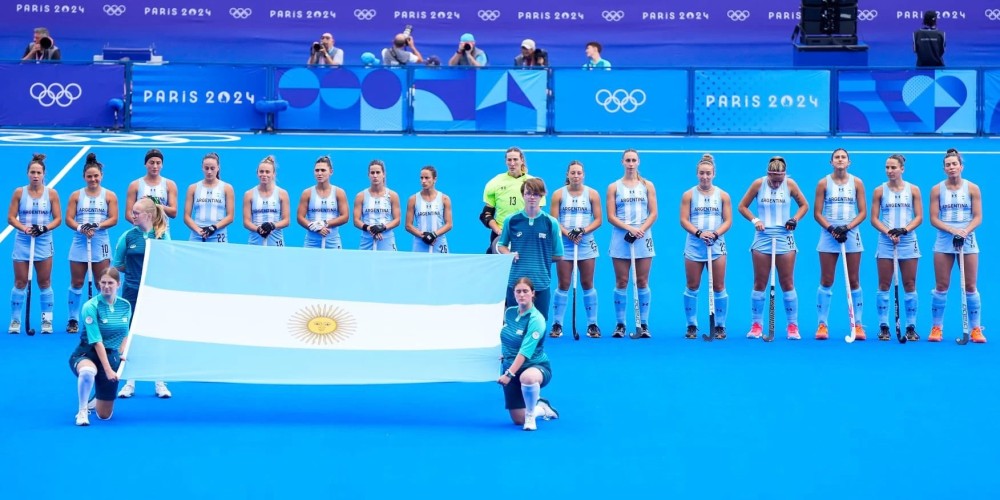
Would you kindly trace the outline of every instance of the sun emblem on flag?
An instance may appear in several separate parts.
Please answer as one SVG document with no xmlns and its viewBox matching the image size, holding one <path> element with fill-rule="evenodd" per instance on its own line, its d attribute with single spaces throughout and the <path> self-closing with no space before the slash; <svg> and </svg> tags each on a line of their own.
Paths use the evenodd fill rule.
<svg viewBox="0 0 1000 500">
<path fill-rule="evenodd" d="M 298 311 L 288 320 L 288 329 L 293 337 L 303 342 L 314 345 L 329 345 L 341 342 L 355 333 L 357 326 L 355 318 L 348 312 L 341 308 L 329 305 L 312 305 Z"/>
</svg>

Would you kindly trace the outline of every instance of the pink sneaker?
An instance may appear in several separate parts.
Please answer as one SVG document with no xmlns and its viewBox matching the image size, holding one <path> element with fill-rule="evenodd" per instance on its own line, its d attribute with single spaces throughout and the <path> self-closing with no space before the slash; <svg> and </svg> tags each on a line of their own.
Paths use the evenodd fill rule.
<svg viewBox="0 0 1000 500">
<path fill-rule="evenodd" d="M 751 330 L 747 333 L 746 337 L 752 339 L 761 339 L 763 331 L 761 324 L 756 322 L 752 324 Z"/>
<path fill-rule="evenodd" d="M 789 324 L 787 327 L 787 340 L 801 340 L 801 338 L 797 324 Z"/>
</svg>

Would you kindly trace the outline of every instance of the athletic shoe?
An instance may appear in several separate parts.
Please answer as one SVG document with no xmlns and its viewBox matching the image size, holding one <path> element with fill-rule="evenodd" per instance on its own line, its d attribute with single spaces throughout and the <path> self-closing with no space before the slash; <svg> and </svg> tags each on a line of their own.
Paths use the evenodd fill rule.
<svg viewBox="0 0 1000 500">
<path fill-rule="evenodd" d="M 44 320 L 44 318 L 41 322 L 41 334 L 49 334 L 53 333 L 53 325 L 51 320 Z"/>
<path fill-rule="evenodd" d="M 931 332 L 927 340 L 929 342 L 941 342 L 943 337 L 943 331 L 941 326 L 932 326 Z"/>
<path fill-rule="evenodd" d="M 791 323 L 793 324 L 788 324 L 787 329 L 787 340 L 801 340 L 801 336 L 797 324 Z"/>
<path fill-rule="evenodd" d="M 855 325 L 854 327 L 855 341 L 866 341 L 866 333 L 862 325 Z"/>
<path fill-rule="evenodd" d="M 753 323 L 750 331 L 746 335 L 747 338 L 754 339 L 760 339 L 763 333 L 761 323 Z"/>
<path fill-rule="evenodd" d="M 601 333 L 599 327 L 595 324 L 589 324 L 586 335 L 591 338 L 601 338 Z"/>
<path fill-rule="evenodd" d="M 724 326 L 716 326 L 715 328 L 714 337 L 715 339 L 722 340 L 726 339 L 726 330 Z"/>
<path fill-rule="evenodd" d="M 557 410 L 551 405 L 547 399 L 541 398 L 537 401 L 536 410 L 536 416 L 539 412 L 539 409 L 541 409 L 541 417 L 545 420 L 559 419 L 559 414 Z"/>
<path fill-rule="evenodd" d="M 167 399 L 172 397 L 172 393 L 170 391 L 167 387 L 165 382 L 161 381 L 157 381 L 155 384 L 155 394 L 158 398 Z"/>
<path fill-rule="evenodd" d="M 687 329 L 685 336 L 686 339 L 696 339 L 698 336 L 698 330 L 697 326 L 693 325 L 689 325 L 688 324 Z"/>
<path fill-rule="evenodd" d="M 74 319 L 70 319 L 67 324 L 66 331 L 69 334 L 74 334 L 79 332 L 79 327 L 78 320 Z"/>
<path fill-rule="evenodd" d="M 118 395 L 119 398 L 130 398 L 134 396 L 135 390 L 135 385 L 133 381 L 130 381 L 125 384 L 119 392 Z"/>
<path fill-rule="evenodd" d="M 815 335 L 815 340 L 827 340 L 829 337 L 828 326 L 824 323 L 819 323 Z"/>
<path fill-rule="evenodd" d="M 988 341 L 985 337 L 982 332 L 982 327 L 976 327 L 971 329 L 971 339 L 973 343 L 985 343 Z"/>
<path fill-rule="evenodd" d="M 621 323 L 618 323 L 612 335 L 613 338 L 624 338 L 626 330 L 625 324 Z"/>
<path fill-rule="evenodd" d="M 523 430 L 528 431 L 533 431 L 537 430 L 536 422 L 536 418 L 533 414 L 529 414 L 526 412 L 524 420 Z"/>
<path fill-rule="evenodd" d="M 77 426 L 90 426 L 89 417 L 89 411 L 85 409 L 79 411 L 76 415 L 75 422 Z"/>
<path fill-rule="evenodd" d="M 560 338 L 563 334 L 563 329 L 561 324 L 555 323 L 552 327 L 551 331 L 549 335 L 552 338 Z"/>
<path fill-rule="evenodd" d="M 19 334 L 20 332 L 21 326 L 21 322 L 18 320 L 12 320 L 10 323 L 8 332 L 11 334 Z"/>
<path fill-rule="evenodd" d="M 88 401 L 87 408 L 88 410 L 92 411 L 96 410 L 97 403 L 96 396 L 92 396 Z"/>
<path fill-rule="evenodd" d="M 646 339 L 651 338 L 651 334 L 648 328 L 648 324 L 641 324 L 640 328 L 639 337 L 640 338 L 644 338 Z"/>
<path fill-rule="evenodd" d="M 919 341 L 920 337 L 916 330 L 914 325 L 908 325 L 906 328 L 905 338 L 909 341 Z"/>
<path fill-rule="evenodd" d="M 886 341 L 890 340 L 891 336 L 889 326 L 881 323 L 880 328 L 878 335 L 878 340 L 882 341 Z"/>
</svg>

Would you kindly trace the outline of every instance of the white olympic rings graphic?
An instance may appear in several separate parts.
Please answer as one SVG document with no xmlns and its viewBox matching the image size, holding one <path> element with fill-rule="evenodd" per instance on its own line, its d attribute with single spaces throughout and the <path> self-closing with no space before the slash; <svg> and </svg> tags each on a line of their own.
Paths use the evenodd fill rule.
<svg viewBox="0 0 1000 500">
<path fill-rule="evenodd" d="M 625 12 L 623 10 L 619 10 L 611 11 L 606 10 L 601 13 L 604 20 L 608 22 L 618 22 L 622 20 L 625 16 Z"/>
<path fill-rule="evenodd" d="M 74 101 L 82 96 L 82 89 L 80 85 L 76 83 L 72 83 L 65 85 L 58 83 L 52 83 L 48 85 L 40 82 L 33 83 L 29 90 L 30 96 L 37 101 L 42 107 L 49 107 L 56 105 L 63 108 L 70 106 Z"/>
<path fill-rule="evenodd" d="M 491 22 L 496 20 L 500 17 L 501 13 L 499 10 L 493 9 L 495 10 L 479 10 L 477 13 L 479 18 L 483 21 Z"/>
<path fill-rule="evenodd" d="M 175 133 L 156 134 L 122 133 L 109 134 L 86 132 L 47 134 L 32 132 L 12 132 L 0 131 L 0 143 L 40 145 L 59 144 L 76 144 L 94 142 L 105 144 L 154 145 L 167 145 L 172 144 L 240 142 L 241 138 L 237 136 L 225 134 Z"/>
<path fill-rule="evenodd" d="M 617 89 L 613 91 L 606 89 L 599 89 L 595 95 L 595 102 L 599 105 L 603 106 L 606 111 L 610 113 L 615 113 L 619 111 L 626 113 L 631 113 L 635 111 L 646 102 L 647 97 L 645 92 L 641 89 L 634 89 L 630 91 L 623 89 Z"/>
<path fill-rule="evenodd" d="M 123 15 L 126 11 L 126 5 L 118 5 L 104 4 L 103 9 L 104 13 L 109 16 L 119 16 Z"/>
<path fill-rule="evenodd" d="M 377 12 L 375 9 L 355 9 L 353 13 L 355 17 L 359 20 L 367 21 L 372 19 L 376 16 Z"/>
<path fill-rule="evenodd" d="M 871 21 L 875 19 L 878 15 L 878 11 L 875 9 L 866 10 L 868 9 L 863 9 L 858 11 L 858 20 L 863 21 Z"/>
<path fill-rule="evenodd" d="M 1000 9 L 985 9 L 984 14 L 988 20 L 992 21 L 996 21 L 1000 20 Z"/>
<path fill-rule="evenodd" d="M 235 7 L 229 8 L 229 13 L 233 18 L 238 19 L 245 19 L 249 18 L 252 14 L 252 8 Z"/>
<path fill-rule="evenodd" d="M 727 13 L 728 18 L 732 21 L 740 22 L 745 21 L 750 17 L 750 10 L 728 10 Z"/>
</svg>

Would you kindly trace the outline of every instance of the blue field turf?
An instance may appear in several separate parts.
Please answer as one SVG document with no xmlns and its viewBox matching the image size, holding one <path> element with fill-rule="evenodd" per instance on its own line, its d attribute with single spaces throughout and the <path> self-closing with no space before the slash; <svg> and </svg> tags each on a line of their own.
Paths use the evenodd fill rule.
<svg viewBox="0 0 1000 500">
<path fill-rule="evenodd" d="M 210 150 L 222 155 L 222 179 L 234 184 L 238 198 L 255 183 L 256 162 L 269 153 L 279 158 L 278 182 L 294 199 L 312 183 L 312 160 L 324 153 L 334 158 L 334 184 L 344 187 L 349 199 L 366 186 L 365 167 L 372 157 L 386 160 L 389 186 L 404 198 L 419 190 L 418 167 L 431 163 L 439 169 L 439 189 L 453 196 L 456 230 L 448 239 L 453 252 L 481 252 L 487 237 L 478 219 L 483 184 L 503 168 L 503 151 L 513 144 L 525 149 L 530 172 L 545 179 L 550 192 L 560 185 L 569 159 L 584 161 L 588 184 L 602 191 L 621 174 L 620 151 L 631 146 L 641 151 L 641 174 L 656 183 L 661 216 L 654 228 L 658 251 L 650 281 L 653 292 L 652 341 L 611 339 L 613 274 L 606 255 L 609 225 L 600 228 L 597 280 L 605 339 L 548 340 L 555 379 L 542 393 L 563 415 L 558 421 L 539 423 L 539 432 L 525 433 L 508 422 L 500 390 L 493 384 L 454 384 L 316 387 L 173 383 L 174 399 L 156 400 L 151 383 L 139 383 L 136 398 L 118 403 L 112 422 L 93 421 L 89 428 L 74 427 L 75 383 L 66 361 L 78 338 L 58 331 L 65 323 L 69 229 L 57 229 L 54 273 L 56 335 L 0 336 L 0 361 L 10 380 L 0 391 L 0 447 L 5 458 L 0 498 L 66 498 L 89 489 L 136 498 L 410 498 L 611 497 L 708 498 L 994 498 L 1000 486 L 996 415 L 1000 412 L 996 344 L 955 346 L 961 323 L 955 275 L 942 344 L 876 342 L 874 231 L 867 223 L 861 228 L 867 251 L 861 267 L 869 342 L 842 343 L 847 321 L 842 275 L 835 280 L 830 342 L 811 341 L 819 263 L 814 249 L 820 229 L 808 214 L 796 234 L 800 249 L 796 271 L 803 342 L 785 342 L 780 304 L 777 339 L 771 345 L 742 338 L 749 325 L 749 224 L 737 215 L 729 240 L 730 339 L 710 343 L 684 340 L 682 232 L 676 220 L 680 195 L 695 184 L 695 163 L 704 151 L 717 155 L 719 185 L 737 200 L 773 154 L 782 154 L 811 202 L 817 180 L 829 171 L 829 153 L 838 146 L 851 151 L 852 171 L 866 182 L 867 196 L 884 178 L 884 159 L 897 151 L 907 155 L 906 178 L 927 193 L 942 177 L 943 150 L 953 146 L 965 153 L 965 176 L 984 188 L 985 224 L 978 236 L 985 255 L 997 250 L 990 199 L 997 141 L 971 138 L 700 138 L 243 135 L 153 134 L 55 134 L 0 131 L 0 150 L 7 163 L 0 194 L 26 183 L 24 172 L 32 152 L 48 153 L 48 176 L 64 201 L 82 185 L 82 157 L 92 150 L 105 165 L 105 186 L 124 198 L 128 182 L 142 175 L 144 150 L 154 146 L 165 151 L 163 175 L 176 181 L 181 193 L 200 177 L 200 158 Z M 926 216 L 918 234 L 924 254 L 918 276 L 920 334 L 926 338 L 930 323 L 931 245 L 934 234 Z M 983 257 L 979 273 L 986 324 L 999 289 L 991 279 L 1000 266 Z M 301 245 L 303 228 L 285 232 L 290 245 Z M 188 237 L 180 218 L 171 225 L 174 239 Z M 357 230 L 344 229 L 345 247 L 357 246 Z M 229 230 L 232 242 L 246 240 L 238 222 Z M 0 233 L 0 251 L 10 252 L 13 238 Z M 9 264 L 0 274 L 0 282 L 13 283 Z M 701 324 L 707 325 L 705 293 L 701 293 Z M 408 250 L 409 236 L 397 230 L 397 241 Z"/>
</svg>

